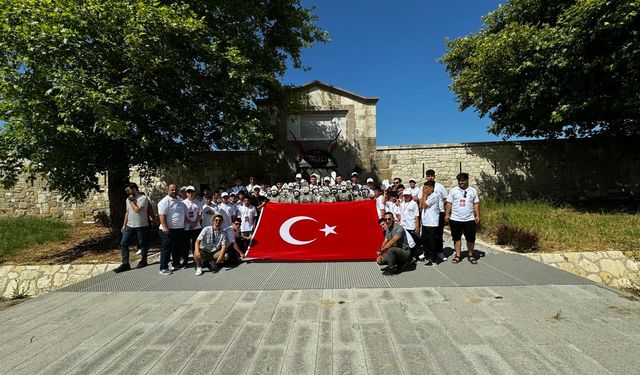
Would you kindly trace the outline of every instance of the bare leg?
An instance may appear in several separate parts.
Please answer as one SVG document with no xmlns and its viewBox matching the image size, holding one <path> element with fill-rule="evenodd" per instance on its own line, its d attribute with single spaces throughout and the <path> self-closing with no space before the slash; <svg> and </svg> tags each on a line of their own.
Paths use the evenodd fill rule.
<svg viewBox="0 0 640 375">
<path fill-rule="evenodd" d="M 454 248 L 456 256 L 461 257 L 461 240 L 456 240 L 458 241 L 454 241 Z"/>
<path fill-rule="evenodd" d="M 475 244 L 475 242 L 471 242 L 467 241 L 468 257 L 472 257 L 473 255 L 474 248 Z"/>
</svg>

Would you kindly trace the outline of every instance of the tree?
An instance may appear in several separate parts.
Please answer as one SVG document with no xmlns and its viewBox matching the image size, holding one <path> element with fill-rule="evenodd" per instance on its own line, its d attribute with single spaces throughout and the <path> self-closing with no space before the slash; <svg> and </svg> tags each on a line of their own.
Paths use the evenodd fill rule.
<svg viewBox="0 0 640 375">
<path fill-rule="evenodd" d="M 619 136 L 640 134 L 640 20 L 640 1 L 617 0 L 512 0 L 483 18 L 483 28 L 478 32 L 447 42 L 448 50 L 441 59 L 453 81 L 451 88 L 456 95 L 460 110 L 474 107 L 481 117 L 488 116 L 492 121 L 488 132 L 506 137 L 517 136 L 556 138 L 560 137 Z"/>
<path fill-rule="evenodd" d="M 327 34 L 314 25 L 317 17 L 296 0 L 206 0 L 202 1 L 120 0 L 4 1 L 0 13 L 0 120 L 6 121 L 0 132 L 0 178 L 5 186 L 12 186 L 21 175 L 45 177 L 51 189 L 59 190 L 66 199 L 82 200 L 99 186 L 97 173 L 106 172 L 113 229 L 118 229 L 122 223 L 125 197 L 122 186 L 129 178 L 129 167 L 140 166 L 150 170 L 210 149 L 254 149 L 271 144 L 275 130 L 255 101 L 268 99 L 271 106 L 283 106 L 290 101 L 293 90 L 279 82 L 289 63 L 301 69 L 300 49 L 327 40 Z"/>
</svg>

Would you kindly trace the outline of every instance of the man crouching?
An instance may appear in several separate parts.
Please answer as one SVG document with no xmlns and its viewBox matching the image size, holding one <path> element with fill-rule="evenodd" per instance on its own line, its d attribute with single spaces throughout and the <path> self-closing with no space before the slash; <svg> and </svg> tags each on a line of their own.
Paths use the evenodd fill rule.
<svg viewBox="0 0 640 375">
<path fill-rule="evenodd" d="M 382 270 L 384 275 L 390 275 L 398 273 L 415 261 L 411 254 L 405 231 L 403 227 L 394 223 L 394 214 L 387 211 L 379 221 L 379 223 L 384 232 L 384 239 L 377 253 L 377 263 L 381 265 L 385 264 L 388 266 Z"/>
<path fill-rule="evenodd" d="M 212 226 L 208 226 L 203 229 L 197 238 L 194 248 L 194 259 L 196 266 L 196 276 L 202 275 L 202 261 L 208 261 L 215 260 L 215 264 L 210 267 L 211 272 L 218 272 L 220 269 L 223 262 L 228 259 L 228 254 L 226 254 L 227 240 L 226 233 L 222 230 L 223 216 L 218 214 L 213 217 Z"/>
</svg>

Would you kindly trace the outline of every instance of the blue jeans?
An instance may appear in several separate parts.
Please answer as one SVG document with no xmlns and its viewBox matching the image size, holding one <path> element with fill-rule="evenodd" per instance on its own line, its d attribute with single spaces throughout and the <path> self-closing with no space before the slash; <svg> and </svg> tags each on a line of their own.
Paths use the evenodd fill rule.
<svg viewBox="0 0 640 375">
<path fill-rule="evenodd" d="M 138 246 L 139 244 L 142 254 L 142 260 L 146 261 L 148 252 L 149 236 L 149 232 L 150 228 L 149 226 L 134 228 L 126 226 L 122 236 L 121 243 L 120 242 L 121 249 L 122 263 L 129 263 L 129 245 L 132 240 L 137 236 Z"/>
<path fill-rule="evenodd" d="M 160 269 L 161 270 L 168 269 L 169 259 L 172 258 L 172 263 L 175 267 L 179 266 L 180 259 L 183 243 L 184 229 L 170 229 L 169 234 L 165 234 L 162 230 L 159 230 L 159 235 L 161 239 Z"/>
</svg>

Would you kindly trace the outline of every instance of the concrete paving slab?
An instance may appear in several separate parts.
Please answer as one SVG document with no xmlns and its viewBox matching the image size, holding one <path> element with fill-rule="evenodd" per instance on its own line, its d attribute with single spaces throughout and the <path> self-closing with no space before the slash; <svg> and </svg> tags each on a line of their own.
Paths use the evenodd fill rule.
<svg viewBox="0 0 640 375">
<path fill-rule="evenodd" d="M 491 260 L 500 254 L 488 253 L 477 266 L 465 263 L 418 270 L 408 278 L 384 278 L 372 263 L 257 264 L 196 278 L 192 269 L 179 271 L 170 276 L 143 276 L 146 280 L 117 289 L 138 271 L 126 272 L 127 278 L 111 274 L 63 292 L 52 293 L 1 312 L 0 319 L 9 322 L 0 333 L 0 357 L 0 374 L 41 373 L 72 374 L 170 374 L 421 374 L 426 373 L 463 374 L 633 373 L 640 365 L 635 353 L 639 352 L 640 303 L 605 287 L 555 274 L 553 281 L 565 284 L 533 285 L 536 280 L 555 270 L 519 275 L 508 273 L 519 268 L 518 258 Z M 454 281 L 446 286 L 421 287 L 420 274 Z M 245 275 L 256 269 L 251 284 L 239 281 L 239 288 L 230 290 L 238 274 Z M 328 280 L 328 275 L 339 270 L 350 274 L 338 280 Z M 339 285 L 345 288 L 327 289 L 323 285 Z M 20 320 L 20 313 L 31 318 Z"/>
</svg>

